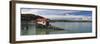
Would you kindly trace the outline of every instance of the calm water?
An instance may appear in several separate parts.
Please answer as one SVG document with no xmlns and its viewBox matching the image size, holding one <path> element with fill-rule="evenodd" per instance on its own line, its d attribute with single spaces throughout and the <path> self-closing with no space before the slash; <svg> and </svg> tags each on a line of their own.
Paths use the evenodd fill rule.
<svg viewBox="0 0 100 44">
<path fill-rule="evenodd" d="M 39 35 L 43 34 L 41 35 L 46 34 L 62 34 L 75 33 L 87 33 L 92 32 L 92 23 L 90 22 L 51 22 L 50 24 L 53 26 L 58 27 L 62 29 L 65 29 L 63 30 L 59 30 L 49 29 L 43 28 L 45 29 L 36 28 L 35 24 L 28 24 L 28 28 L 27 29 L 23 28 L 26 26 L 23 24 L 22 25 L 21 35 Z"/>
</svg>

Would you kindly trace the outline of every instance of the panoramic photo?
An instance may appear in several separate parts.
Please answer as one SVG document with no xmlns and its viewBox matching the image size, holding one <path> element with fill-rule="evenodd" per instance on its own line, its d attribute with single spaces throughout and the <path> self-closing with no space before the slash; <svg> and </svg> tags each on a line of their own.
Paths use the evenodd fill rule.
<svg viewBox="0 0 100 44">
<path fill-rule="evenodd" d="M 55 34 L 67 34 L 82 33 L 91 33 L 92 31 L 92 11 L 84 10 L 74 10 L 60 9 L 53 9 L 39 8 L 21 8 L 20 11 L 21 9 L 20 13 L 21 11 L 21 35 L 40 35 Z"/>
</svg>

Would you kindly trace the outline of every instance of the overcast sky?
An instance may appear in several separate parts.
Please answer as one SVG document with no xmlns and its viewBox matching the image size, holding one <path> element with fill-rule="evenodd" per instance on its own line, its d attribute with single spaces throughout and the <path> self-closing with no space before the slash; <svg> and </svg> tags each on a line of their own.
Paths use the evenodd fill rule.
<svg viewBox="0 0 100 44">
<path fill-rule="evenodd" d="M 56 17 L 60 18 L 58 17 L 63 18 L 73 18 L 71 17 L 78 18 L 88 16 L 88 17 L 92 17 L 92 11 L 88 11 L 78 10 L 71 10 L 57 9 L 47 9 L 33 8 L 21 8 L 21 14 L 34 14 L 42 16 L 49 18 L 58 18 Z"/>
<path fill-rule="evenodd" d="M 34 14 L 47 15 L 68 15 L 66 14 L 75 15 L 81 15 L 88 16 L 92 16 L 92 11 L 88 11 L 76 10 L 69 10 L 57 9 L 44 9 L 36 8 L 32 8 L 26 9 L 28 8 L 22 8 L 21 11 L 23 13 L 30 13 Z"/>
</svg>

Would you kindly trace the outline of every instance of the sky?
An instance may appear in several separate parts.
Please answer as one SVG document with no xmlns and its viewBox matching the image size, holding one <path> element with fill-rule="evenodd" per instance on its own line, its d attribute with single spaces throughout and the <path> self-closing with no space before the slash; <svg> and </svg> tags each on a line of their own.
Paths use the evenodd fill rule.
<svg viewBox="0 0 100 44">
<path fill-rule="evenodd" d="M 21 14 L 34 14 L 39 15 L 45 17 L 54 19 L 54 18 L 58 19 L 61 18 L 65 19 L 68 18 L 66 19 L 71 18 L 78 18 L 85 17 L 89 17 L 90 20 L 92 16 L 92 11 L 84 10 L 72 10 L 58 9 L 50 9 L 36 8 L 21 8 Z"/>
</svg>

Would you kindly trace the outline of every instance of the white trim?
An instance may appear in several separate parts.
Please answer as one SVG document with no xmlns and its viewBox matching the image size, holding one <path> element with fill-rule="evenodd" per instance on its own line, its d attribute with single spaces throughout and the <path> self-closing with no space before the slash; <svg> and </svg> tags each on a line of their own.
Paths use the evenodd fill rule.
<svg viewBox="0 0 100 44">
<path fill-rule="evenodd" d="M 69 38 L 82 37 L 88 37 L 95 36 L 95 27 L 96 29 L 95 24 L 96 26 L 95 18 L 96 14 L 95 16 L 95 8 L 82 7 L 78 7 L 64 6 L 58 6 L 48 5 L 44 5 L 30 4 L 16 4 L 16 41 L 29 40 L 37 40 L 46 39 L 50 39 L 63 38 Z M 92 33 L 84 33 L 70 34 L 59 34 L 45 35 L 35 35 L 21 36 L 20 33 L 20 8 L 24 8 L 22 7 L 27 8 L 44 8 L 57 9 L 61 9 L 74 10 L 85 10 L 92 11 L 92 16 L 93 14 L 92 19 L 93 17 L 92 22 Z"/>
</svg>

